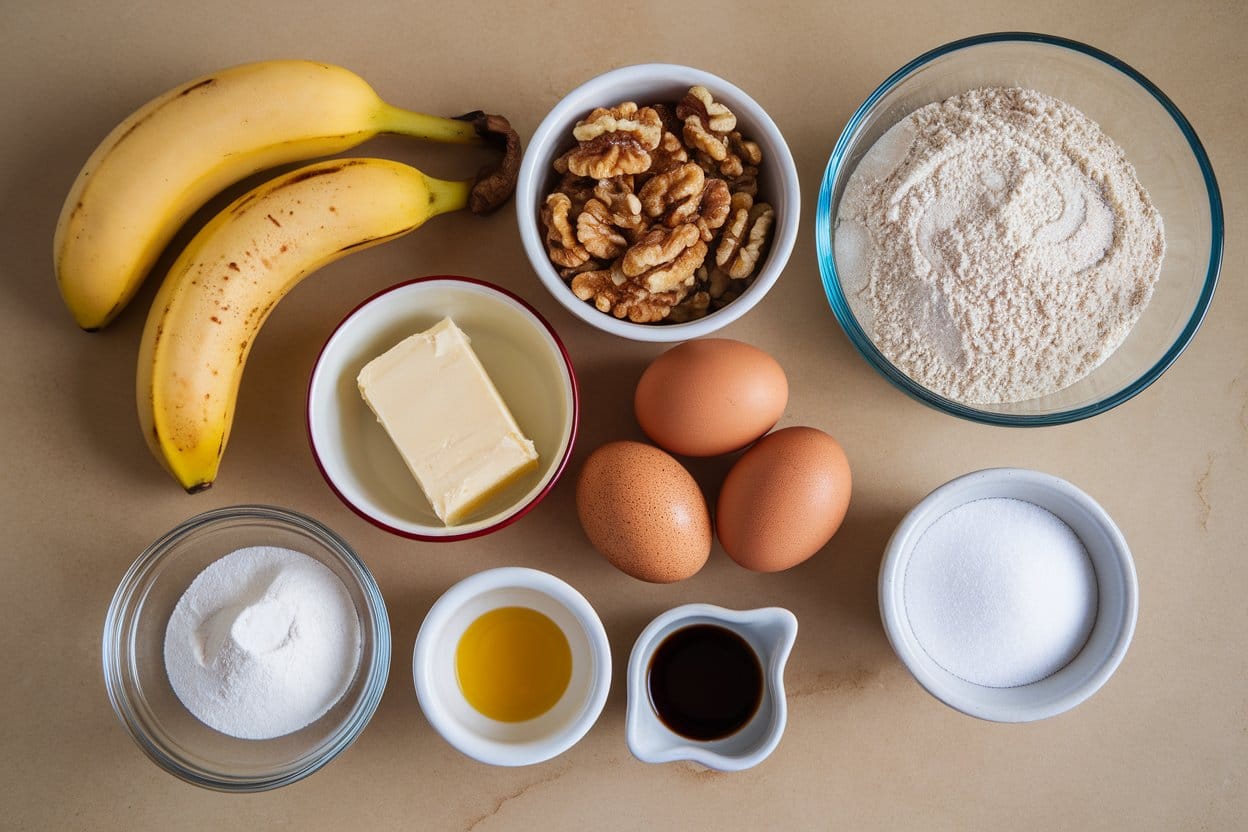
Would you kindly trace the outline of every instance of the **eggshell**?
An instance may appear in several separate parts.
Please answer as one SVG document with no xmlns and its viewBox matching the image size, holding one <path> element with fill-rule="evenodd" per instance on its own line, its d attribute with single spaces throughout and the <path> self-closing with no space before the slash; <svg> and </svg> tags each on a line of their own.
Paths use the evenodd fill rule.
<svg viewBox="0 0 1248 832">
<path fill-rule="evenodd" d="M 716 531 L 724 550 L 741 565 L 754 571 L 773 572 L 791 568 L 812 556 L 828 542 L 841 525 L 849 505 L 852 481 L 848 460 L 841 446 L 829 434 L 811 427 L 789 427 L 767 435 L 745 453 L 728 472 L 717 500 Z"/>
<path fill-rule="evenodd" d="M 592 453 L 581 470 L 576 489 L 577 516 L 592 545 L 614 566 L 633 577 L 655 583 L 670 583 L 690 577 L 702 568 L 709 556 L 712 540 L 711 524 L 707 502 L 693 477 L 678 461 L 658 448 L 640 442 L 620 441 L 605 444 Z"/>
<path fill-rule="evenodd" d="M 658 356 L 644 372 L 636 388 L 634 400 L 636 419 L 648 437 L 667 451 L 689 456 L 713 456 L 741 449 L 768 431 L 783 415 L 788 399 L 787 377 L 778 362 L 762 350 L 745 343 L 727 339 L 704 339 L 684 343 Z"/>
</svg>

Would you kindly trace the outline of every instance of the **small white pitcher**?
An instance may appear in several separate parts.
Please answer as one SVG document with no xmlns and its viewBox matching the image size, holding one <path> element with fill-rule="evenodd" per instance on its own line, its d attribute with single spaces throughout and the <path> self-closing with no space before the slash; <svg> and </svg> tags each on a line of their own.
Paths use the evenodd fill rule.
<svg viewBox="0 0 1248 832">
<path fill-rule="evenodd" d="M 631 653 L 627 675 L 628 707 L 626 721 L 626 738 L 631 753 L 642 762 L 655 763 L 689 760 L 719 771 L 737 771 L 751 768 L 766 759 L 778 745 L 787 723 L 787 706 L 783 678 L 784 668 L 796 638 L 798 620 L 789 610 L 777 607 L 737 611 L 706 604 L 688 604 L 670 610 L 655 618 L 640 634 Z M 742 637 L 758 655 L 763 672 L 763 693 L 758 709 L 749 722 L 730 736 L 712 741 L 691 740 L 672 731 L 659 719 L 650 701 L 647 677 L 653 653 L 667 636 L 679 629 L 698 624 L 710 624 L 725 627 Z"/>
</svg>

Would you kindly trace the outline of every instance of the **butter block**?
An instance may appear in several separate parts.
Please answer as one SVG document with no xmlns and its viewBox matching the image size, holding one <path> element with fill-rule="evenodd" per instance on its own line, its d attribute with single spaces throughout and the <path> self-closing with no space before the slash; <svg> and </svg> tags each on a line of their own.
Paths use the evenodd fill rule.
<svg viewBox="0 0 1248 832">
<path fill-rule="evenodd" d="M 471 347 L 469 337 L 448 317 L 424 332 L 410 336 L 364 366 L 357 377 L 360 393 L 399 451 L 439 518 L 448 526 L 457 524 L 491 496 L 537 466 L 538 456 L 532 441 L 524 435 Z"/>
</svg>

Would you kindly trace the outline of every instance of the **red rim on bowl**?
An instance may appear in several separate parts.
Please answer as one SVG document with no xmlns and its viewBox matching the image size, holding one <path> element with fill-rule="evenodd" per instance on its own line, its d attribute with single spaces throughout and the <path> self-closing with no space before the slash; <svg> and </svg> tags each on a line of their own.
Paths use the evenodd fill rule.
<svg viewBox="0 0 1248 832">
<path fill-rule="evenodd" d="M 361 518 L 380 529 L 405 538 L 431 542 L 450 542 L 480 537 L 507 527 L 532 511 L 556 485 L 570 460 L 579 428 L 579 389 L 571 357 L 554 328 L 530 303 L 509 290 L 480 279 L 456 275 L 431 275 L 406 280 L 376 292 L 359 303 L 339 321 L 318 353 L 308 384 L 305 412 L 305 429 L 314 461 L 323 479 L 339 500 Z M 396 527 L 379 519 L 345 495 L 333 481 L 320 455 L 314 438 L 312 408 L 314 383 L 326 351 L 344 326 L 362 309 L 382 297 L 411 285 L 430 282 L 449 282 L 476 285 L 516 303 L 547 331 L 557 348 L 566 371 L 571 393 L 571 425 L 567 442 L 546 484 L 523 505 L 496 523 L 489 526 L 461 533 L 426 534 Z"/>
</svg>

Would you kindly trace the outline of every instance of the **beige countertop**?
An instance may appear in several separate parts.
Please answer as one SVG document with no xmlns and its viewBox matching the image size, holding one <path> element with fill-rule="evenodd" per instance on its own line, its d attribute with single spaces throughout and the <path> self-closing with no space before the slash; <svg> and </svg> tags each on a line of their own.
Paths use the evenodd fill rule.
<svg viewBox="0 0 1248 832">
<path fill-rule="evenodd" d="M 0 363 L 6 385 L 0 434 L 8 437 L 0 499 L 8 542 L 0 558 L 0 649 L 9 665 L 0 686 L 0 826 L 15 829 L 521 829 L 847 828 L 1227 829 L 1248 827 L 1248 557 L 1248 294 L 1244 282 L 1248 171 L 1242 136 L 1248 124 L 1248 9 L 1242 2 L 844 2 L 633 4 L 304 3 L 54 2 L 4 5 L 0 83 L 9 119 L 0 135 L 3 275 L 0 285 Z M 659 347 L 616 340 L 575 320 L 544 291 L 524 258 L 511 205 L 487 220 L 453 214 L 408 237 L 339 262 L 311 278 L 278 307 L 252 352 L 230 447 L 217 486 L 191 498 L 154 463 L 137 428 L 133 399 L 135 351 L 154 281 L 108 331 L 88 336 L 73 326 L 56 293 L 49 251 L 59 206 L 84 159 L 110 128 L 150 97 L 194 76 L 250 59 L 312 57 L 351 67 L 398 105 L 445 114 L 479 108 L 508 114 L 524 140 L 563 93 L 598 72 L 629 63 L 666 60 L 708 69 L 743 87 L 774 116 L 796 157 L 804 193 L 800 238 L 784 275 L 761 305 L 722 333 L 771 351 L 788 371 L 793 395 L 780 425 L 815 424 L 839 438 L 854 465 L 854 497 L 844 528 L 818 556 L 786 574 L 756 575 L 737 568 L 717 546 L 705 570 L 684 583 L 653 587 L 619 574 L 589 547 L 574 516 L 573 479 L 588 452 L 607 439 L 641 436 L 631 416 L 631 388 Z M 922 407 L 891 387 L 854 352 L 826 305 L 818 278 L 813 229 L 818 181 L 844 121 L 880 80 L 918 53 L 961 36 L 1005 29 L 1043 31 L 1091 43 L 1134 65 L 1177 102 L 1203 139 L 1219 179 L 1228 219 L 1223 277 L 1206 322 L 1189 349 L 1156 385 L 1114 411 L 1072 426 L 1022 431 L 970 424 Z M 374 571 L 390 609 L 394 645 L 389 686 L 375 717 L 355 746 L 310 779 L 272 793 L 239 798 L 196 789 L 152 766 L 116 721 L 103 688 L 99 641 L 107 604 L 125 569 L 149 542 L 193 513 L 242 502 L 277 503 L 314 515 L 347 538 Z M 330 329 L 362 298 L 401 279 L 440 272 L 482 276 L 523 295 L 554 323 L 572 352 L 584 395 L 581 433 L 568 475 L 532 515 L 486 539 L 443 545 L 409 543 L 371 527 L 343 506 L 320 478 L 307 446 L 302 414 L 309 370 Z M 874 586 L 883 545 L 902 515 L 929 490 L 958 474 L 1001 464 L 1036 468 L 1070 479 L 1106 506 L 1133 547 L 1142 596 L 1137 632 L 1123 665 L 1100 693 L 1072 712 L 1034 725 L 994 725 L 957 714 L 923 692 L 892 653 L 878 619 Z M 581 590 L 601 613 L 617 664 L 606 710 L 582 743 L 551 762 L 517 770 L 488 768 L 454 752 L 425 722 L 411 687 L 410 651 L 431 602 L 460 577 L 512 563 L 552 571 Z M 624 746 L 624 668 L 633 639 L 658 612 L 691 600 L 739 608 L 777 604 L 795 611 L 801 628 L 787 674 L 790 725 L 776 753 L 757 769 L 729 776 L 687 764 L 643 765 Z M 363 148 L 445 174 L 470 174 L 479 159 L 385 138 Z M 706 485 L 724 470 L 715 461 L 694 467 Z"/>
</svg>

